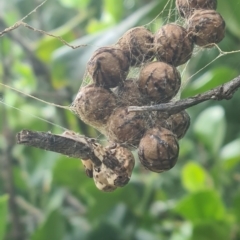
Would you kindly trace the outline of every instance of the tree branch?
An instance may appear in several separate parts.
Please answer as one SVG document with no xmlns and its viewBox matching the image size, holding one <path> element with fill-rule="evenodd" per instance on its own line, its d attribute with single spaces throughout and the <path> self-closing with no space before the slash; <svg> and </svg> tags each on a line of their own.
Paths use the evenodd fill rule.
<svg viewBox="0 0 240 240">
<path fill-rule="evenodd" d="M 178 101 L 160 104 L 156 105 L 148 106 L 136 107 L 138 106 L 130 106 L 128 109 L 129 112 L 134 111 L 157 111 L 166 112 L 170 115 L 175 114 L 183 110 L 208 100 L 221 100 L 225 99 L 227 100 L 231 99 L 234 94 L 240 87 L 240 74 L 239 76 L 235 78 L 229 82 L 222 85 L 206 92 L 202 94 L 199 94 L 193 97 L 182 99 Z"/>
<path fill-rule="evenodd" d="M 69 156 L 69 157 L 80 158 L 83 160 L 87 160 L 91 159 L 94 165 L 100 166 L 102 161 L 98 158 L 98 154 L 96 149 L 101 145 L 97 143 L 95 139 L 85 137 L 69 131 L 65 132 L 61 135 L 57 135 L 49 133 L 32 131 L 28 130 L 23 130 L 17 134 L 17 143 L 59 153 Z M 166 103 L 157 105 L 137 107 L 133 106 L 129 107 L 129 111 L 160 111 L 169 113 L 169 115 L 177 113 L 185 109 L 193 106 L 205 101 L 210 100 L 221 100 L 225 99 L 227 100 L 231 99 L 233 95 L 237 90 L 240 86 L 240 75 L 229 82 L 224 84 L 209 91 L 205 93 L 196 95 L 196 96 L 184 99 L 174 102 Z M 104 148 L 102 147 L 107 154 L 109 148 Z"/>
<path fill-rule="evenodd" d="M 96 143 L 94 139 L 89 138 L 75 134 L 72 132 L 65 132 L 62 136 L 49 133 L 26 130 L 23 130 L 17 134 L 17 143 L 38 148 L 63 154 L 64 155 L 75 158 L 80 158 L 83 160 L 91 159 L 94 163 L 97 166 L 101 165 L 101 161 L 97 158 L 94 152 L 94 146 Z"/>
</svg>

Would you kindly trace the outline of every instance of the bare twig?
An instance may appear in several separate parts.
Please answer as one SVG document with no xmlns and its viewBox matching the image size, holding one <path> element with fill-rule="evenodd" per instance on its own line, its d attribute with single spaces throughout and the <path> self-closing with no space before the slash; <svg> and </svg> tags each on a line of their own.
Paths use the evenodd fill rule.
<svg viewBox="0 0 240 240">
<path fill-rule="evenodd" d="M 35 147 L 42 149 L 59 153 L 75 158 L 80 158 L 83 160 L 91 159 L 95 165 L 101 165 L 101 161 L 95 156 L 94 151 L 93 145 L 95 144 L 95 140 L 88 138 L 84 136 L 76 135 L 76 138 L 71 138 L 66 135 L 60 136 L 62 135 L 57 135 L 49 133 L 32 131 L 27 130 L 23 130 L 17 134 L 17 143 Z"/>
<path fill-rule="evenodd" d="M 87 44 L 76 45 L 76 46 L 70 44 L 64 40 L 61 36 L 57 36 L 47 32 L 40 29 L 37 29 L 31 26 L 24 22 L 20 22 L 20 26 L 21 25 L 29 29 L 40 33 L 46 35 L 57 39 L 65 45 L 73 49 L 78 49 L 76 48 L 88 46 Z"/>
<path fill-rule="evenodd" d="M 229 82 L 222 85 L 206 92 L 202 94 L 199 94 L 193 97 L 182 99 L 178 101 L 160 104 L 156 105 L 148 106 L 143 106 L 139 107 L 135 106 L 130 106 L 127 111 L 155 111 L 166 112 L 169 114 L 174 114 L 205 101 L 210 100 L 222 100 L 226 99 L 227 100 L 231 99 L 233 95 L 240 87 L 240 75 Z"/>
<path fill-rule="evenodd" d="M 60 36 L 57 36 L 47 32 L 40 29 L 35 28 L 24 22 L 24 21 L 28 16 L 37 11 L 37 9 L 43 5 L 47 0 L 45 0 L 40 4 L 33 10 L 28 14 L 22 18 L 22 19 L 11 26 L 6 28 L 2 31 L 0 33 L 0 37 L 1 37 L 5 34 L 10 32 L 22 26 L 34 31 L 57 39 L 65 45 L 73 49 L 78 49 L 76 48 L 88 46 L 87 44 L 76 45 L 76 46 L 70 44 L 66 41 Z"/>
<path fill-rule="evenodd" d="M 64 40 L 61 36 L 57 36 L 47 32 L 40 29 L 35 28 L 26 23 L 22 21 L 18 21 L 20 22 L 17 22 L 13 25 L 10 27 L 6 28 L 1 32 L 0 33 L 0 37 L 5 34 L 22 26 L 34 31 L 57 39 L 65 45 L 73 49 L 78 49 L 76 48 L 88 46 L 87 44 L 75 45 L 77 46 L 69 44 L 68 42 Z"/>
<path fill-rule="evenodd" d="M 6 28 L 2 31 L 0 33 L 0 37 L 6 33 L 7 33 L 14 30 L 14 29 L 18 28 L 25 19 L 33 13 L 37 11 L 37 9 L 41 7 L 47 0 L 46 0 L 41 3 L 35 8 L 25 16 L 22 19 L 11 26 Z"/>
</svg>

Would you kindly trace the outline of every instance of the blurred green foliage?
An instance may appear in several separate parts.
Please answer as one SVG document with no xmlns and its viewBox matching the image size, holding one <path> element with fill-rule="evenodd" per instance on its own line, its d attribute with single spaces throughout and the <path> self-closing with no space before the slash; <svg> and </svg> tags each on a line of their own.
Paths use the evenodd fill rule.
<svg viewBox="0 0 240 240">
<path fill-rule="evenodd" d="M 112 193 L 104 193 L 97 190 L 92 180 L 87 178 L 80 161 L 76 159 L 72 159 L 53 153 L 16 145 L 15 136 L 18 131 L 25 129 L 63 133 L 59 125 L 91 137 L 99 137 L 97 132 L 84 124 L 71 113 L 25 97 L 22 95 L 0 86 L 0 95 L 3 102 L 0 106 L 0 160 L 1 165 L 0 198 L 0 240 L 44 240 L 104 239 L 165 240 L 240 240 L 240 125 L 240 92 L 235 93 L 234 97 L 229 101 L 203 103 L 188 110 L 192 120 L 191 126 L 186 136 L 180 142 L 181 149 L 178 163 L 171 171 L 160 174 L 151 173 L 143 169 L 137 161 L 131 181 L 127 186 Z M 4 83 L 45 100 L 64 105 L 69 105 L 81 84 L 87 62 L 94 50 L 99 47 L 115 43 L 119 37 L 131 27 L 148 24 L 147 27 L 154 31 L 169 20 L 177 20 L 176 13 L 173 0 L 164 10 L 166 1 L 127 0 L 123 1 L 101 0 L 62 0 L 54 1 L 48 0 L 43 6 L 25 20 L 28 24 L 61 37 L 73 45 L 86 44 L 88 45 L 74 50 L 64 45 L 58 40 L 21 27 L 0 38 L 0 80 Z M 181 97 L 186 97 L 201 93 L 230 80 L 240 74 L 240 53 L 224 55 L 208 65 L 218 54 L 217 49 L 197 49 L 183 74 L 184 89 Z M 218 10 L 225 19 L 227 25 L 226 36 L 219 46 L 225 52 L 240 50 L 240 27 L 239 0 L 233 1 L 218 0 Z M 16 22 L 38 5 L 40 1 L 20 0 L 9 0 L 0 3 L 0 31 Z M 44 122 L 40 118 L 54 123 Z"/>
</svg>

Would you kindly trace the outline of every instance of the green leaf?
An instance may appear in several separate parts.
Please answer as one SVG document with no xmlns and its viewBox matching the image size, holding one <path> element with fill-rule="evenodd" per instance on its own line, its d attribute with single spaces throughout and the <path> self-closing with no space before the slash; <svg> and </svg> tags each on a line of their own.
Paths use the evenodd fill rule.
<svg viewBox="0 0 240 240">
<path fill-rule="evenodd" d="M 76 0 L 60 0 L 60 3 L 64 6 L 70 8 L 84 8 L 82 9 L 86 8 L 90 1 L 91 0 L 80 0 L 82 1 Z"/>
<path fill-rule="evenodd" d="M 220 198 L 216 192 L 212 190 L 203 190 L 189 195 L 180 201 L 175 208 L 175 211 L 181 215 L 185 218 L 191 221 L 196 222 L 210 220 L 220 220 L 224 219 L 224 216 L 225 210 Z"/>
<path fill-rule="evenodd" d="M 7 223 L 8 204 L 8 196 L 6 195 L 2 195 L 4 196 L 0 196 L 0 217 L 1 215 L 0 220 L 0 240 L 3 240 L 4 239 Z"/>
<path fill-rule="evenodd" d="M 53 181 L 63 186 L 65 186 L 74 191 L 76 191 L 81 188 L 83 187 L 84 189 L 85 184 L 91 180 L 92 183 L 92 179 L 89 179 L 86 175 L 83 169 L 83 165 L 79 159 L 74 159 L 63 157 L 56 163 L 53 173 Z"/>
<path fill-rule="evenodd" d="M 239 38 L 240 38 L 239 26 L 240 24 L 239 6 L 239 2 L 237 1 L 219 1 L 218 4 L 218 11 L 222 14 L 224 19 L 227 20 L 227 27 L 233 34 Z"/>
<path fill-rule="evenodd" d="M 83 196 L 87 199 L 91 200 L 89 207 L 88 216 L 88 218 L 93 220 L 97 218 L 102 217 L 105 219 L 106 213 L 110 210 L 115 206 L 117 202 L 121 201 L 125 203 L 129 208 L 130 209 L 135 209 L 139 200 L 139 196 L 137 193 L 137 191 L 131 183 L 130 183 L 123 188 L 120 188 L 115 191 L 110 193 L 102 192 L 96 188 L 96 186 L 91 187 L 84 189 L 82 189 L 81 194 L 81 196 Z M 125 197 L 128 196 L 127 198 Z M 101 207 L 98 206 L 100 205 Z"/>
<path fill-rule="evenodd" d="M 62 215 L 56 210 L 53 210 L 48 217 L 40 227 L 34 234 L 31 239 L 32 240 L 42 240 L 47 239 L 56 240 L 60 240 L 64 238 L 65 227 Z"/>
<path fill-rule="evenodd" d="M 148 230 L 148 231 L 144 229 L 139 228 L 139 230 L 138 228 L 135 234 L 135 239 L 140 240 L 159 240 L 159 236 L 158 235 L 153 233 L 153 232 Z"/>
<path fill-rule="evenodd" d="M 115 226 L 114 226 L 111 224 L 103 221 L 94 228 L 90 233 L 87 238 L 88 240 L 103 239 L 112 239 L 119 240 L 124 239 L 120 236 L 122 235 L 122 231 Z"/>
<path fill-rule="evenodd" d="M 188 139 L 185 135 L 184 139 L 183 137 L 179 143 L 180 145 L 179 159 L 182 158 L 182 159 L 186 159 L 186 157 L 190 154 L 191 154 L 195 152 L 195 148 L 194 143 L 189 137 Z"/>
<path fill-rule="evenodd" d="M 63 25 L 51 31 L 51 34 L 55 36 L 59 36 L 67 42 L 71 42 L 75 39 L 75 35 L 73 29 L 87 19 L 91 13 L 82 12 L 82 13 L 77 15 L 71 19 Z M 58 48 L 63 46 L 63 44 L 59 39 L 47 36 L 43 36 L 40 40 L 35 43 L 35 51 L 38 57 L 46 63 L 51 61 L 51 53 Z"/>
<path fill-rule="evenodd" d="M 203 222 L 199 223 L 194 226 L 192 235 L 191 240 L 216 240 L 214 239 L 220 240 L 224 240 L 231 239 L 231 234 L 229 226 L 225 223 L 221 222 Z"/>
<path fill-rule="evenodd" d="M 237 222 L 240 223 L 240 192 L 238 192 L 238 193 L 235 197 L 233 202 L 233 206 L 234 212 L 233 210 L 235 217 L 236 215 Z"/>
<path fill-rule="evenodd" d="M 207 175 L 204 169 L 199 165 L 193 162 L 188 162 L 184 167 L 182 171 L 181 178 L 183 186 L 189 191 L 192 192 L 196 191 L 201 190 L 207 187 L 206 185 L 207 179 Z"/>
<path fill-rule="evenodd" d="M 227 82 L 236 77 L 238 73 L 233 69 L 225 67 L 219 67 L 221 68 L 216 68 L 212 70 L 208 71 L 202 75 L 193 82 L 185 89 L 183 93 L 184 97 L 189 96 L 187 97 L 192 96 L 201 93 L 205 92 L 211 89 Z"/>
<path fill-rule="evenodd" d="M 240 147 L 239 149 L 240 143 L 240 139 L 237 139 L 233 141 L 224 146 L 221 150 L 220 155 L 220 160 L 223 161 L 224 166 L 229 170 L 234 168 L 236 165 L 240 163 Z"/>
<path fill-rule="evenodd" d="M 224 139 L 226 130 L 226 126 L 224 109 L 220 106 L 216 106 L 205 109 L 200 115 L 199 115 L 194 125 L 193 129 L 195 134 L 199 141 L 200 141 L 209 149 L 211 153 L 215 155 L 218 153 Z"/>
<path fill-rule="evenodd" d="M 123 6 L 124 2 L 122 1 L 116 1 L 108 0 L 104 0 L 104 7 L 106 12 L 111 15 L 111 16 L 114 20 L 116 22 L 120 21 L 122 17 L 123 11 Z"/>
</svg>

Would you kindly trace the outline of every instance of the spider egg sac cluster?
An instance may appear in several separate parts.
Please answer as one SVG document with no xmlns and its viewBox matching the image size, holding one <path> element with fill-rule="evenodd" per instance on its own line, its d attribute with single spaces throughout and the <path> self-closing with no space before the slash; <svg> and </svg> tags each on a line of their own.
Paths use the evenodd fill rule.
<svg viewBox="0 0 240 240">
<path fill-rule="evenodd" d="M 181 76 L 177 67 L 189 61 L 192 55 L 195 45 L 206 47 L 211 47 L 218 43 L 224 38 L 225 30 L 225 22 L 221 16 L 216 10 L 217 0 L 176 0 L 176 6 L 180 15 L 185 22 L 182 27 L 175 23 L 169 23 L 163 26 L 154 33 L 144 27 L 136 27 L 129 30 L 112 46 L 102 47 L 95 51 L 87 64 L 87 72 L 91 80 L 89 85 L 81 88 L 72 104 L 71 109 L 86 123 L 100 131 L 114 147 L 106 147 L 96 144 L 94 148 L 94 154 L 100 160 L 101 164 L 96 166 L 91 159 L 83 160 L 87 175 L 92 177 L 97 188 L 104 191 L 112 191 L 127 184 L 133 171 L 135 161 L 131 151 L 137 149 L 140 162 L 147 170 L 159 173 L 171 169 L 176 164 L 179 153 L 179 140 L 185 136 L 190 124 L 189 114 L 184 110 L 171 115 L 167 112 L 154 111 L 150 112 L 128 112 L 128 106 L 143 106 L 170 102 L 179 92 L 181 85 Z M 139 73 L 134 78 L 129 76 L 129 72 L 132 68 Z"/>
</svg>

